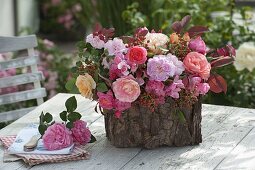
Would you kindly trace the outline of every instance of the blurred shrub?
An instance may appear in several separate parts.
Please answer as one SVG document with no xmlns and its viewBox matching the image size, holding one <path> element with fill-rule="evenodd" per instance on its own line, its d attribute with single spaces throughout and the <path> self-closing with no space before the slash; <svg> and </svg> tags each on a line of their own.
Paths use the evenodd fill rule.
<svg viewBox="0 0 255 170">
<path fill-rule="evenodd" d="M 85 32 L 86 27 L 91 24 L 93 16 L 91 15 L 95 13 L 93 6 L 93 2 L 90 0 L 46 0 L 42 1 L 39 1 L 40 13 L 40 32 L 47 34 L 51 34 L 53 38 L 57 38 L 63 40 L 72 40 L 79 39 Z"/>
</svg>

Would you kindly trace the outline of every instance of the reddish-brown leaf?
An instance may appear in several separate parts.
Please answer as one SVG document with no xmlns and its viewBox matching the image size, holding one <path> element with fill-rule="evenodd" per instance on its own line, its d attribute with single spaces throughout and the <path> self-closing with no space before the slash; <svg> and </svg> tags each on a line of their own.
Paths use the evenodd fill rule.
<svg viewBox="0 0 255 170">
<path fill-rule="evenodd" d="M 213 60 L 211 63 L 211 67 L 217 68 L 215 67 L 220 67 L 233 63 L 234 59 L 231 57 L 222 57 L 216 60 Z"/>
<path fill-rule="evenodd" d="M 208 32 L 210 30 L 206 27 L 202 26 L 195 26 L 191 27 L 188 31 L 190 37 L 194 37 L 196 35 L 200 35 L 205 32 Z"/>
<path fill-rule="evenodd" d="M 192 16 L 188 15 L 184 17 L 183 18 L 181 21 L 181 25 L 183 29 L 190 21 L 191 19 L 191 17 Z"/>
<path fill-rule="evenodd" d="M 121 36 L 120 38 L 126 43 L 133 43 L 135 40 L 136 39 L 130 36 Z"/>
<path fill-rule="evenodd" d="M 210 90 L 214 92 L 214 93 L 218 93 L 222 92 L 226 93 L 227 91 L 227 84 L 224 78 L 221 76 L 217 74 L 213 74 L 215 75 L 211 75 L 208 80 L 208 83 L 210 87 Z"/>
<path fill-rule="evenodd" d="M 182 29 L 182 26 L 181 22 L 177 21 L 172 24 L 172 28 L 176 33 L 180 33 Z"/>
</svg>

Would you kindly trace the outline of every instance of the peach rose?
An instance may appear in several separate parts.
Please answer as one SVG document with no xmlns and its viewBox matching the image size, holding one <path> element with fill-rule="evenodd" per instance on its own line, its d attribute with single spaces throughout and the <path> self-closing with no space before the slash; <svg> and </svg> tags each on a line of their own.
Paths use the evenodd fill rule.
<svg viewBox="0 0 255 170">
<path fill-rule="evenodd" d="M 124 102 L 132 102 L 136 100 L 140 94 L 140 88 L 138 83 L 134 80 L 127 77 L 123 77 L 125 78 L 120 78 L 115 81 L 112 85 L 115 96 L 119 101 Z"/>
<path fill-rule="evenodd" d="M 198 75 L 203 79 L 208 79 L 210 75 L 211 66 L 204 55 L 197 52 L 189 52 L 185 58 L 184 57 L 183 63 L 186 70 L 192 74 L 197 75 Z"/>
<path fill-rule="evenodd" d="M 170 43 L 174 44 L 179 42 L 179 37 L 176 33 L 172 33 L 170 36 Z"/>
<path fill-rule="evenodd" d="M 77 89 L 78 87 L 80 94 L 81 92 L 81 95 L 87 98 L 92 99 L 93 96 L 92 89 L 95 89 L 96 88 L 96 84 L 93 78 L 87 73 L 84 75 L 79 75 L 77 78 L 76 83 Z"/>
</svg>

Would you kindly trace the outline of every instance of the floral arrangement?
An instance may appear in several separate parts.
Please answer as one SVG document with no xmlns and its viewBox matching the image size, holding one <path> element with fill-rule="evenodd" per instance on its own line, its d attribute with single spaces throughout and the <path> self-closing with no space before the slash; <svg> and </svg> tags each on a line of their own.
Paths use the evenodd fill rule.
<svg viewBox="0 0 255 170">
<path fill-rule="evenodd" d="M 191 107 L 198 99 L 199 95 L 205 95 L 210 90 L 216 93 L 227 92 L 227 85 L 223 77 L 216 73 L 217 68 L 234 62 L 235 50 L 231 45 L 227 45 L 221 48 L 215 49 L 208 49 L 202 38 L 202 34 L 208 31 L 208 28 L 201 26 L 194 26 L 188 29 L 185 29 L 191 18 L 190 16 L 185 16 L 181 21 L 177 21 L 172 24 L 173 33 L 165 34 L 161 32 L 150 31 L 145 27 L 136 29 L 133 36 L 129 36 L 113 37 L 114 33 L 114 28 L 106 29 L 96 25 L 94 32 L 86 37 L 86 40 L 79 43 L 79 56 L 82 61 L 78 61 L 72 71 L 76 77 L 67 83 L 66 87 L 69 89 L 78 88 L 79 92 L 85 97 L 91 99 L 98 99 L 99 107 L 108 110 L 114 110 L 115 116 L 120 119 L 122 113 L 136 103 L 153 111 L 158 106 L 165 103 L 167 98 L 172 98 L 176 103 L 177 107 Z"/>
<path fill-rule="evenodd" d="M 53 121 L 53 116 L 49 113 L 44 114 L 43 111 L 40 116 L 40 124 L 38 128 L 39 131 L 42 136 L 43 143 L 45 148 L 48 150 L 57 150 L 65 148 L 71 146 L 72 144 L 81 145 L 86 145 L 87 143 L 91 143 L 96 141 L 95 137 L 93 136 L 87 126 L 86 122 L 82 120 L 80 120 L 81 116 L 81 114 L 75 111 L 77 107 L 77 103 L 76 98 L 73 96 L 68 99 L 67 100 L 65 104 L 66 108 L 66 110 L 61 112 L 59 115 L 63 122 L 64 123 L 61 123 Z"/>
</svg>

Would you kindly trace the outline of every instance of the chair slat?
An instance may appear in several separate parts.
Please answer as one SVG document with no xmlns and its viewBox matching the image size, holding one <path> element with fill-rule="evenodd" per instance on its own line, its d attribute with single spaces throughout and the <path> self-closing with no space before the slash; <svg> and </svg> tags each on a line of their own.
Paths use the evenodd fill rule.
<svg viewBox="0 0 255 170">
<path fill-rule="evenodd" d="M 15 59 L 13 59 L 6 61 L 0 62 L 0 70 L 6 70 L 12 68 L 19 68 L 33 65 L 37 64 L 38 59 L 39 60 L 38 56 L 29 56 L 27 57 L 19 57 Z"/>
<path fill-rule="evenodd" d="M 7 77 L 0 78 L 0 88 L 8 87 L 13 86 L 25 84 L 35 82 L 39 82 L 44 79 L 44 77 L 42 73 L 40 72 L 36 72 L 38 73 L 29 73 L 23 74 Z"/>
<path fill-rule="evenodd" d="M 37 89 L 30 90 L 19 92 L 13 93 L 2 95 L 0 95 L 0 105 L 8 104 L 13 103 L 19 102 L 21 101 L 25 101 L 38 98 L 42 98 L 46 96 L 46 93 L 45 88 L 39 88 Z"/>
<path fill-rule="evenodd" d="M 28 107 L 30 108 L 25 108 L 17 110 L 16 110 L 5 112 L 0 113 L 0 122 L 2 122 L 14 120 L 19 118 L 23 116 L 31 111 L 37 107 Z"/>
<path fill-rule="evenodd" d="M 37 45 L 37 40 L 35 35 L 29 35 L 29 36 L 11 37 L 0 37 L 0 53 L 3 53 L 8 52 L 21 50 L 36 47 Z"/>
</svg>

